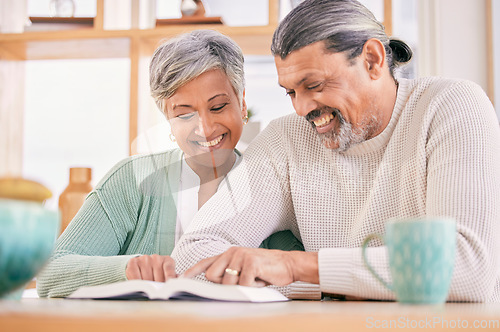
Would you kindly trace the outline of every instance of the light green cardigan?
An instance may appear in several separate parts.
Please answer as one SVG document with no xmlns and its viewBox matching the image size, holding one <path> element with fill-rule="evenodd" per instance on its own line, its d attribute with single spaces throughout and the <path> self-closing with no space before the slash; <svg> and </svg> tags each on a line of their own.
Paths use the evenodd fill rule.
<svg viewBox="0 0 500 332">
<path fill-rule="evenodd" d="M 160 153 L 130 157 L 115 165 L 88 196 L 83 206 L 57 241 L 55 250 L 49 263 L 37 278 L 37 286 L 39 297 L 65 297 L 81 286 L 104 284 L 126 280 L 125 269 L 129 260 L 138 255 L 170 255 L 174 246 L 176 223 L 177 191 L 181 172 L 182 152 L 179 148 Z M 261 247 L 289 250 L 303 250 L 302 244 L 289 232 L 280 232 L 265 240 Z"/>
</svg>

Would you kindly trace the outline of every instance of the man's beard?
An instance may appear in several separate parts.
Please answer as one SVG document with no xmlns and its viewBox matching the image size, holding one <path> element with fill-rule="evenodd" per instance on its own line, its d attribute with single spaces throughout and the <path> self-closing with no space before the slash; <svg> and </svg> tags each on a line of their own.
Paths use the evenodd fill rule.
<svg viewBox="0 0 500 332">
<path fill-rule="evenodd" d="M 362 122 L 355 127 L 343 117 L 338 109 L 327 107 L 323 107 L 323 108 L 312 111 L 306 115 L 306 120 L 308 120 L 315 129 L 316 125 L 311 121 L 316 118 L 317 118 L 323 114 L 333 114 L 334 119 L 330 121 L 338 121 L 338 124 L 329 131 L 324 133 L 318 133 L 322 143 L 324 145 L 328 148 L 339 152 L 343 152 L 347 150 L 352 146 L 373 137 L 379 127 L 380 123 L 376 116 L 371 112 L 364 117 Z"/>
</svg>

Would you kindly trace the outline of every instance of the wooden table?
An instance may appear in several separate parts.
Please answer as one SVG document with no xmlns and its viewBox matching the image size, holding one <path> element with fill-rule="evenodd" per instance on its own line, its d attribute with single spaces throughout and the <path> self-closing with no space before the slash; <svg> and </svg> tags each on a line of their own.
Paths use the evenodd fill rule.
<svg viewBox="0 0 500 332">
<path fill-rule="evenodd" d="M 166 301 L 109 301 L 46 299 L 25 299 L 18 301 L 0 301 L 0 332 L 19 331 L 65 331 L 69 332 L 130 331 L 263 331 L 284 332 L 295 331 L 352 331 L 375 330 L 385 327 L 412 329 L 425 328 L 434 331 L 441 331 L 463 329 L 478 326 L 478 331 L 500 331 L 500 304 L 447 304 L 443 306 L 420 306 L 404 305 L 392 302 L 298 301 L 258 304 L 240 303 Z"/>
</svg>

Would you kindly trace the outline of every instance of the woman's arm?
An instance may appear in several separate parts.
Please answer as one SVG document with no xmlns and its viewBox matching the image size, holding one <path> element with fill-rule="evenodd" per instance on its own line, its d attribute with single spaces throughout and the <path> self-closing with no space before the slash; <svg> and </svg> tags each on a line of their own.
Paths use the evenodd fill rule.
<svg viewBox="0 0 500 332">
<path fill-rule="evenodd" d="M 96 192 L 92 192 L 88 197 L 80 210 L 64 232 L 57 241 L 55 250 L 49 263 L 37 278 L 37 287 L 40 297 L 64 297 L 70 294 L 78 288 L 85 285 L 93 285 L 109 283 L 126 280 L 125 269 L 128 262 L 134 255 L 117 256 L 123 245 L 119 239 L 104 208 Z"/>
</svg>

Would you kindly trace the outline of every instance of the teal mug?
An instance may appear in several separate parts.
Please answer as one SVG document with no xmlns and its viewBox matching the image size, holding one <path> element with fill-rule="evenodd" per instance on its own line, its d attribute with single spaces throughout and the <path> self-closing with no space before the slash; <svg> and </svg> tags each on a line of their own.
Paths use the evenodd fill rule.
<svg viewBox="0 0 500 332">
<path fill-rule="evenodd" d="M 362 253 L 364 262 L 369 271 L 386 287 L 394 292 L 397 300 L 402 303 L 417 304 L 438 304 L 446 301 L 452 277 L 455 259 L 456 235 L 456 223 L 454 219 L 443 217 L 426 217 L 422 218 L 400 219 L 392 219 L 387 222 L 385 228 L 385 237 L 378 234 L 371 234 L 367 236 L 362 245 Z M 389 263 L 393 284 L 389 284 L 378 275 L 367 261 L 366 252 L 367 246 L 372 239 L 379 239 L 387 246 L 389 257 Z"/>
</svg>

